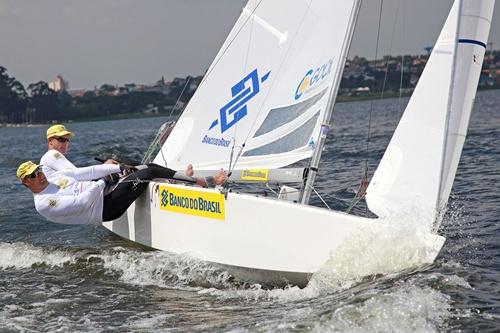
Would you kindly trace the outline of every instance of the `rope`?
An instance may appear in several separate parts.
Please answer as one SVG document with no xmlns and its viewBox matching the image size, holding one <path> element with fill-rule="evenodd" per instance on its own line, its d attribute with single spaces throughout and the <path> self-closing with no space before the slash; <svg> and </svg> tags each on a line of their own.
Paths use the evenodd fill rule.
<svg viewBox="0 0 500 333">
<path fill-rule="evenodd" d="M 364 197 L 366 193 L 366 190 L 368 186 L 369 185 L 367 172 L 365 170 L 365 173 L 362 178 L 360 185 L 357 192 L 346 211 L 349 214 L 352 210 Z"/>
<path fill-rule="evenodd" d="M 371 127 L 373 108 L 373 100 L 371 100 L 370 106 L 369 119 L 367 137 L 366 151 L 365 158 L 365 172 L 369 171 L 368 170 L 368 161 L 369 145 L 371 137 Z M 381 0 L 380 4 L 379 14 L 379 18 L 377 32 L 376 46 L 375 53 L 375 62 L 377 58 L 378 60 L 378 51 L 379 47 L 380 35 L 381 20 L 383 4 L 383 0 Z"/>
<path fill-rule="evenodd" d="M 387 81 L 388 73 L 388 62 L 389 64 L 388 58 L 385 63 L 385 69 L 384 78 L 381 91 L 380 98 L 381 99 L 383 99 L 384 94 Z M 390 42 L 389 50 L 388 54 L 392 54 L 393 52 L 393 45 L 396 28 L 397 20 L 395 19 L 393 24 Z M 396 13 L 399 13 L 400 3 L 400 1 L 398 1 L 396 11 Z M 400 16 L 398 15 L 396 14 L 396 16 Z M 401 93 L 401 88 L 400 91 Z"/>
<path fill-rule="evenodd" d="M 316 190 L 313 186 L 309 185 L 309 188 L 313 189 L 312 190 L 318 197 L 322 202 L 328 209 L 328 210 L 332 210 L 331 209 L 324 199 L 322 197 Z"/>
<path fill-rule="evenodd" d="M 398 112 L 400 116 L 399 118 L 401 118 L 402 108 L 402 92 L 404 73 L 404 52 L 401 57 L 401 66 L 400 85 L 399 89 L 398 108 Z M 406 34 L 406 1 L 403 1 L 403 30 L 402 34 L 403 40 L 405 40 L 404 38 Z"/>
<path fill-rule="evenodd" d="M 366 194 L 366 189 L 368 185 L 368 161 L 369 147 L 371 136 L 371 129 L 374 100 L 372 99 L 370 102 L 370 106 L 368 128 L 366 141 L 365 162 L 364 172 L 358 191 L 352 201 L 347 210 L 348 214 L 355 206 Z M 381 21 L 383 5 L 383 0 L 381 0 L 380 3 L 379 15 L 377 33 L 376 45 L 375 52 L 375 56 L 374 58 L 376 62 L 378 58 L 379 43 L 380 39 Z M 385 76 L 383 83 L 381 98 L 383 97 L 383 90 L 385 87 L 386 78 Z M 387 65 L 386 67 L 386 77 L 387 75 Z"/>
<path fill-rule="evenodd" d="M 236 138 L 237 130 L 239 126 L 238 121 L 233 128 L 233 143 L 230 155 L 228 170 L 228 177 L 230 176 L 241 154 L 245 144 L 246 139 L 240 149 L 239 153 L 238 153 L 236 158 L 233 163 L 234 150 L 236 143 Z M 247 45 L 247 48 L 245 57 L 245 61 L 243 67 L 243 73 L 247 73 L 248 61 L 251 47 L 254 28 L 254 20 L 252 20 L 251 23 L 249 38 Z M 246 25 L 248 21 L 253 15 L 262 1 L 261 0 L 254 9 L 250 15 L 248 15 L 248 19 L 245 23 Z M 223 190 L 227 191 L 229 185 L 226 183 Z"/>
<path fill-rule="evenodd" d="M 152 154 L 159 148 L 160 153 L 164 163 L 166 167 L 167 162 L 163 152 L 162 146 L 165 141 L 161 142 L 164 136 L 166 131 L 171 127 L 164 126 L 168 123 L 171 123 L 171 118 L 174 112 L 178 107 L 180 101 L 188 85 L 191 80 L 191 77 L 188 77 L 185 84 L 176 101 L 168 117 L 168 121 L 161 126 L 156 135 L 153 141 L 148 148 L 148 149 L 142 160 L 142 163 L 150 162 Z"/>
<path fill-rule="evenodd" d="M 187 80 L 180 94 L 177 99 L 175 104 L 170 113 L 168 118 L 169 122 L 173 113 L 176 109 L 183 95 L 186 88 L 191 80 L 191 78 L 189 75 Z"/>
<path fill-rule="evenodd" d="M 270 187 L 268 183 L 265 184 L 267 189 L 268 189 L 274 194 L 278 197 L 279 197 L 279 193 L 278 193 Z"/>
</svg>

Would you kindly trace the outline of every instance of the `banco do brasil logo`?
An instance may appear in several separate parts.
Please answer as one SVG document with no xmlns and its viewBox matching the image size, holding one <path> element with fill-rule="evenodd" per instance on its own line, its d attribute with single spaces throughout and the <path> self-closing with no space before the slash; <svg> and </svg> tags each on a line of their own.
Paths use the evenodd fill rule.
<svg viewBox="0 0 500 333">
<path fill-rule="evenodd" d="M 212 122 L 209 128 L 209 131 L 218 125 L 220 125 L 221 134 L 230 128 L 246 116 L 248 112 L 247 103 L 260 92 L 260 84 L 265 82 L 269 78 L 270 71 L 260 77 L 256 68 L 251 73 L 235 84 L 231 89 L 232 99 L 226 104 L 220 108 L 219 117 Z"/>
<path fill-rule="evenodd" d="M 161 210 L 190 215 L 220 220 L 224 220 L 225 216 L 224 205 L 224 195 L 220 193 L 214 193 L 188 188 L 181 188 L 164 185 L 159 188 L 160 210 Z"/>
<path fill-rule="evenodd" d="M 164 189 L 161 193 L 161 202 L 162 206 L 167 206 L 168 204 L 168 191 Z"/>
</svg>

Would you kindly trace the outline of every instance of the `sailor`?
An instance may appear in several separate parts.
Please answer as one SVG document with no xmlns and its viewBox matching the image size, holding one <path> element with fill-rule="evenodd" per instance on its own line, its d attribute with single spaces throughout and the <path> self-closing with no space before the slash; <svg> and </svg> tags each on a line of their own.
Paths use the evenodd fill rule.
<svg viewBox="0 0 500 333">
<path fill-rule="evenodd" d="M 47 139 L 47 151 L 40 160 L 40 164 L 43 172 L 48 179 L 51 179 L 53 174 L 58 171 L 73 169 L 77 169 L 78 168 L 65 157 L 68 150 L 70 140 L 75 134 L 67 130 L 63 124 L 57 124 L 48 128 L 46 133 Z M 104 164 L 113 164 L 118 165 L 117 161 L 109 159 Z M 79 180 L 89 180 L 96 179 L 98 178 L 86 179 L 76 178 Z"/>
<path fill-rule="evenodd" d="M 225 171 L 221 170 L 213 177 L 191 177 L 180 175 L 174 170 L 153 164 L 149 164 L 144 168 L 133 172 L 117 185 L 112 192 L 104 195 L 103 191 L 106 185 L 106 179 L 101 179 L 94 181 L 78 181 L 75 177 L 89 178 L 89 175 L 83 176 L 81 170 L 67 169 L 53 173 L 53 179 L 58 179 L 58 184 L 48 181 L 40 165 L 28 161 L 21 164 L 17 170 L 17 176 L 23 185 L 29 188 L 34 196 L 35 209 L 44 217 L 52 222 L 68 224 L 98 224 L 102 222 L 114 220 L 120 217 L 132 203 L 147 187 L 149 181 L 158 178 L 175 179 L 203 186 L 213 186 L 222 184 L 228 179 Z M 128 166 L 108 164 L 108 174 L 124 171 Z M 79 168 L 91 173 L 94 167 Z"/>
<path fill-rule="evenodd" d="M 47 151 L 40 160 L 40 164 L 43 172 L 48 179 L 52 181 L 53 174 L 59 171 L 74 169 L 79 169 L 66 158 L 70 140 L 74 137 L 74 133 L 67 130 L 63 124 L 55 124 L 47 129 L 46 135 L 47 139 Z M 189 164 L 186 170 L 186 175 L 191 177 L 194 173 L 193 168 L 191 164 Z M 104 162 L 104 164 L 113 164 L 118 165 L 119 163 L 113 159 L 109 159 Z M 101 177 L 97 177 L 95 178 L 75 178 L 78 180 L 93 180 Z M 78 175 L 82 176 L 87 174 L 84 172 Z M 103 170 L 107 170 L 105 167 Z"/>
</svg>

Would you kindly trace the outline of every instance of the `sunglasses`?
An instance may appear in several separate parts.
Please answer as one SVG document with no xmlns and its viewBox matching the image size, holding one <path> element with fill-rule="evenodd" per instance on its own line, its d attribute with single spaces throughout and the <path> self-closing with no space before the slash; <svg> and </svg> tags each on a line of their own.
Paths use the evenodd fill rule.
<svg viewBox="0 0 500 333">
<path fill-rule="evenodd" d="M 24 178 L 36 178 L 38 174 L 40 171 L 40 169 L 38 168 L 36 169 L 29 175 Z"/>
<path fill-rule="evenodd" d="M 54 139 L 55 139 L 59 142 L 63 143 L 65 142 L 69 142 L 70 140 L 69 138 L 61 137 L 54 137 Z"/>
</svg>

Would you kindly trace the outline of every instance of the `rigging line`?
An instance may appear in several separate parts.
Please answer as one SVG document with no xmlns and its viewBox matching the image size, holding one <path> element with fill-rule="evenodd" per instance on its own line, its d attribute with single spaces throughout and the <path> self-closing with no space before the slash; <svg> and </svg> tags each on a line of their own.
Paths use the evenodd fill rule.
<svg viewBox="0 0 500 333">
<path fill-rule="evenodd" d="M 244 143 L 240 146 L 236 146 L 239 148 L 240 148 L 238 152 L 238 154 L 237 154 L 231 169 L 230 168 L 229 173 L 233 173 L 232 172 L 234 169 L 236 165 L 236 164 L 240 157 L 242 153 L 245 146 L 245 143 Z M 232 153 L 231 154 L 232 156 Z"/>
<path fill-rule="evenodd" d="M 368 168 L 368 162 L 369 144 L 371 136 L 371 127 L 373 108 L 373 98 L 370 103 L 369 121 L 368 125 L 367 140 L 366 144 L 365 163 L 365 172 L 367 172 Z M 375 55 L 375 63 L 378 57 L 378 53 L 380 37 L 380 33 L 381 21 L 383 5 L 383 0 L 381 0 L 380 3 L 379 16 L 377 34 L 376 44 Z"/>
<path fill-rule="evenodd" d="M 188 79 L 187 79 L 185 84 L 181 92 L 176 101 L 176 102 L 169 115 L 168 120 L 169 122 L 171 119 L 171 117 L 173 113 L 176 109 L 183 95 L 186 88 L 191 80 L 191 76 L 188 76 Z"/>
<path fill-rule="evenodd" d="M 402 108 L 402 94 L 404 74 L 404 51 L 401 56 L 401 67 L 400 84 L 399 89 L 398 108 L 398 112 L 399 118 L 401 118 Z M 402 19 L 403 24 L 402 31 L 403 29 L 402 36 L 402 40 L 404 41 L 405 40 L 406 30 L 406 0 L 403 0 L 403 21 Z"/>
<path fill-rule="evenodd" d="M 191 79 L 191 77 L 189 76 L 181 92 L 178 97 L 176 102 L 169 115 L 168 120 L 169 122 L 171 119 L 171 117 L 173 113 L 180 101 L 183 95 L 185 90 L 189 83 Z M 163 145 L 159 148 L 162 159 L 165 165 L 166 167 L 167 165 L 167 161 L 163 151 Z"/>
<path fill-rule="evenodd" d="M 383 99 L 387 81 L 388 75 L 389 57 L 387 57 L 385 63 L 385 69 L 384 78 L 383 82 L 380 96 L 380 100 L 382 100 Z M 393 24 L 388 54 L 391 55 L 393 50 L 392 51 L 393 46 L 396 27 L 397 21 L 397 19 L 395 19 Z M 400 6 L 400 1 L 398 1 L 397 4 L 396 15 L 394 16 L 398 17 L 399 10 Z"/>
<path fill-rule="evenodd" d="M 328 210 L 332 210 L 331 209 L 324 199 L 322 197 L 316 190 L 313 186 L 309 185 L 309 186 L 322 202 L 328 209 Z"/>
<path fill-rule="evenodd" d="M 272 193 L 278 197 L 279 197 L 279 195 L 274 189 L 273 190 L 267 182 L 266 185 L 265 183 L 267 189 L 269 189 Z"/>
<path fill-rule="evenodd" d="M 246 143 L 250 137 L 250 134 L 256 125 L 257 117 L 255 117 L 250 127 L 247 135 L 245 139 L 242 144 L 241 149 L 235 160 L 233 168 L 235 167 L 241 155 L 242 151 L 246 144 Z M 263 111 L 263 107 L 269 96 L 276 81 L 277 80 L 272 80 L 270 86 L 264 96 L 261 104 L 257 112 L 257 116 Z M 286 51 L 281 62 L 278 67 L 276 72 L 276 76 L 281 72 L 284 63 L 287 58 L 290 51 L 294 43 L 295 39 L 294 37 L 290 42 L 290 45 Z M 301 18 L 297 27 L 298 32 L 304 23 L 305 18 L 309 12 L 310 6 L 309 4 L 308 10 L 304 12 L 303 16 Z"/>
<path fill-rule="evenodd" d="M 199 85 L 200 87 L 210 75 L 224 56 L 229 48 L 230 48 L 234 41 L 239 35 L 243 29 L 244 28 L 246 27 L 247 23 L 252 17 L 253 13 L 255 12 L 262 2 L 264 0 L 260 0 L 253 10 L 251 15 L 248 15 L 247 19 L 245 21 L 241 26 L 232 39 L 228 43 L 227 47 L 222 51 L 220 56 L 216 59 L 214 61 L 212 65 L 207 71 Z M 240 16 L 241 18 L 241 13 Z"/>
<path fill-rule="evenodd" d="M 160 151 L 164 164 L 165 162 L 165 168 L 167 165 L 167 161 L 162 148 L 164 148 L 162 147 L 164 146 L 160 147 Z"/>
<path fill-rule="evenodd" d="M 234 168 L 234 164 L 232 163 L 233 161 L 234 151 L 236 139 L 233 136 L 233 143 L 230 154 L 229 164 L 227 177 L 229 178 L 231 175 Z M 224 188 L 227 189 L 229 184 L 227 182 L 224 183 Z M 242 149 L 241 147 L 239 154 L 240 152 L 241 154 Z"/>
<path fill-rule="evenodd" d="M 233 156 L 234 152 L 235 143 L 235 139 L 233 136 L 233 143 L 230 154 L 228 170 L 228 177 L 230 176 L 232 171 L 231 169 Z"/>
<path fill-rule="evenodd" d="M 233 164 L 234 149 L 236 144 L 236 138 L 237 130 L 240 124 L 237 122 L 234 127 L 233 132 L 233 143 L 230 155 L 228 170 L 228 174 L 230 175 L 236 165 L 236 161 L 239 157 L 243 149 L 244 145 L 241 147 L 236 159 Z M 247 70 L 250 51 L 254 29 L 254 20 L 252 19 L 250 29 L 249 39 L 247 44 L 247 48 L 243 68 L 243 74 L 245 74 Z M 255 6 L 255 8 L 249 16 L 249 18 L 252 18 L 258 6 Z M 260 5 L 260 1 L 259 3 L 258 5 Z"/>
<path fill-rule="evenodd" d="M 236 147 L 235 144 L 235 138 L 233 138 L 233 145 L 231 149 L 229 162 L 228 171 L 228 177 L 230 177 L 233 171 L 236 164 L 236 161 L 239 157 L 243 148 L 243 147 L 238 146 L 240 149 L 239 153 L 238 153 L 234 163 L 233 164 L 234 148 Z"/>
<path fill-rule="evenodd" d="M 369 118 L 367 134 L 366 142 L 365 163 L 364 171 L 360 186 L 360 189 L 353 200 L 349 208 L 348 207 L 348 212 L 364 197 L 366 193 L 366 189 L 369 183 L 368 178 L 368 161 L 369 147 L 371 136 L 371 129 L 374 100 L 371 98 L 370 105 Z M 383 7 L 383 0 L 381 0 L 380 3 L 379 15 L 377 33 L 375 53 L 374 62 L 376 63 L 378 58 L 378 54 L 380 38 L 381 22 L 382 13 Z M 382 88 L 381 99 L 383 96 L 383 90 L 385 86 L 385 77 Z M 369 208 L 366 207 L 366 214 Z M 356 202 L 358 195 L 359 193 L 359 198 Z M 391 49 L 392 47 L 392 39 L 391 41 Z M 387 67 L 386 69 L 386 76 L 387 74 Z"/>
<path fill-rule="evenodd" d="M 150 162 L 151 156 L 156 149 L 158 145 L 160 134 L 161 133 L 165 126 L 164 125 L 166 124 L 163 124 L 159 129 L 156 134 L 153 140 L 149 146 L 143 158 L 142 159 L 141 164 L 144 164 Z"/>
<path fill-rule="evenodd" d="M 246 73 L 248 65 L 248 61 L 251 47 L 253 38 L 254 31 L 255 21 L 256 20 L 252 19 L 250 25 L 250 31 L 248 39 L 247 47 L 244 64 L 243 66 L 243 70 L 242 74 L 244 75 Z M 253 10 L 250 16 L 249 14 L 249 18 L 253 18 L 254 14 L 255 16 L 255 11 L 257 7 L 255 7 L 254 12 Z"/>
<path fill-rule="evenodd" d="M 368 177 L 365 169 L 365 172 L 362 178 L 361 184 L 360 184 L 358 189 L 347 210 L 345 212 L 349 214 L 354 207 L 361 201 L 366 194 L 366 190 L 368 186 Z"/>
<path fill-rule="evenodd" d="M 360 0 L 359 5 L 359 9 L 356 14 L 355 19 L 354 17 L 355 27 L 354 27 L 355 29 L 357 25 L 356 22 L 358 22 L 359 17 L 361 9 L 361 8 L 364 2 L 363 1 L 365 0 Z M 344 67 L 345 67 L 348 60 L 348 52 L 349 54 L 350 46 L 344 57 L 345 61 L 344 63 Z M 331 120 L 334 119 L 334 115 L 336 111 L 335 107 L 332 107 L 332 110 L 330 120 L 330 124 L 331 122 Z M 340 78 L 342 81 L 343 76 Z M 355 31 L 354 33 L 353 31 L 353 37 L 354 35 Z M 342 75 L 344 72 L 343 70 Z M 352 42 L 351 43 L 352 45 Z"/>
<path fill-rule="evenodd" d="M 402 96 L 403 88 L 404 70 L 404 53 L 401 57 L 401 63 L 400 82 L 399 88 L 398 105 L 398 112 L 399 118 L 401 118 L 402 108 Z"/>
</svg>

